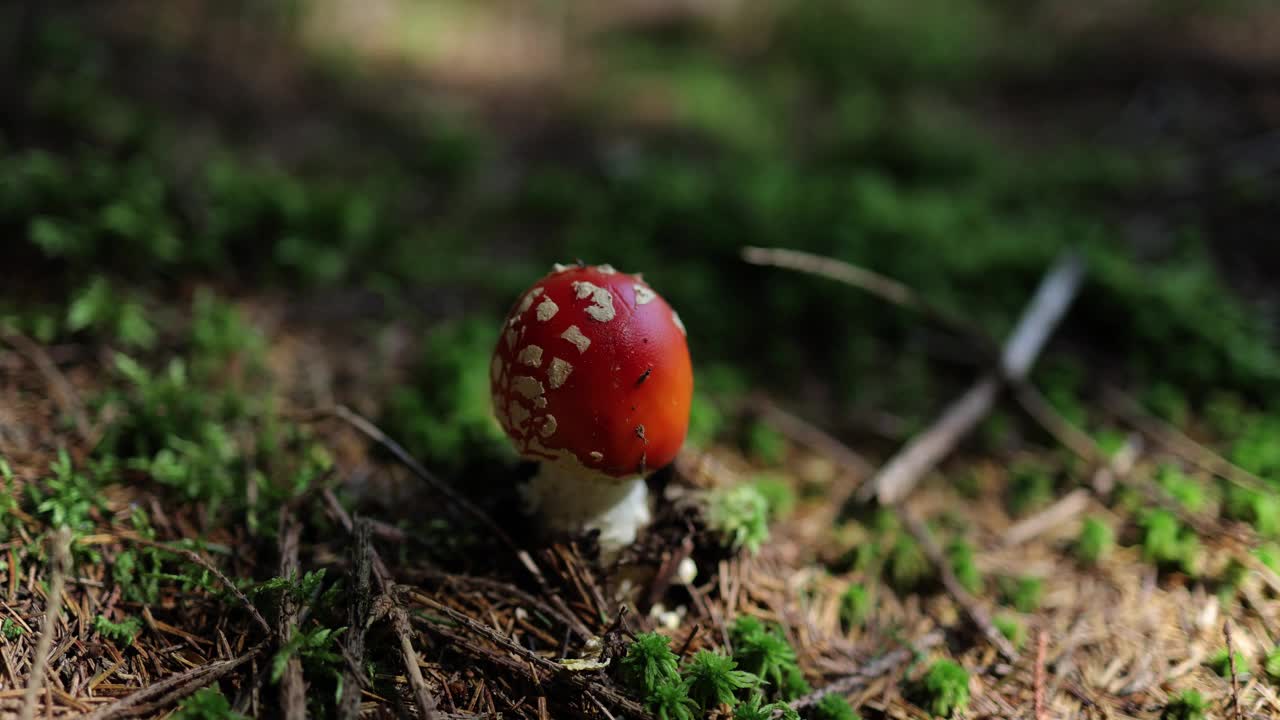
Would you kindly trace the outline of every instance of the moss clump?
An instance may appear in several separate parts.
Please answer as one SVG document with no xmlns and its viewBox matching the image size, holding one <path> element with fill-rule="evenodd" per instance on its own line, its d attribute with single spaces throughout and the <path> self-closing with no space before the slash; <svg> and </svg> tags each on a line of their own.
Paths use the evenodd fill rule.
<svg viewBox="0 0 1280 720">
<path fill-rule="evenodd" d="M 635 639 L 628 647 L 626 654 L 619 662 L 619 676 L 623 683 L 632 690 L 646 697 L 653 694 L 661 684 L 679 684 L 678 657 L 670 650 L 668 638 L 656 632 L 638 634 Z"/>
<path fill-rule="evenodd" d="M 995 627 L 1015 648 L 1020 650 L 1025 643 L 1026 637 L 1026 631 L 1025 626 L 1020 619 L 1011 615 L 998 615 L 992 618 L 992 622 Z"/>
<path fill-rule="evenodd" d="M 1142 531 L 1142 550 L 1144 559 L 1166 569 L 1178 569 L 1192 576 L 1197 572 L 1200 550 L 1199 538 L 1193 532 L 1182 526 L 1171 512 L 1161 509 L 1144 511 L 1139 517 L 1138 524 Z"/>
<path fill-rule="evenodd" d="M 1208 703 L 1197 690 L 1185 690 L 1173 699 L 1165 708 L 1161 715 L 1161 720 L 1207 720 Z"/>
<path fill-rule="evenodd" d="M 753 486 L 767 501 L 769 521 L 776 521 L 784 518 L 790 514 L 796 505 L 796 495 L 792 486 L 784 477 L 771 474 L 763 474 L 756 477 L 752 482 Z"/>
<path fill-rule="evenodd" d="M 796 653 L 789 643 L 777 633 L 771 631 L 758 621 L 748 616 L 741 616 L 731 628 L 731 637 L 734 643 L 734 661 L 745 671 L 755 675 L 780 695 L 785 695 L 788 675 L 798 670 Z"/>
<path fill-rule="evenodd" d="M 799 720 L 799 714 L 785 703 L 766 703 L 763 694 L 755 691 L 748 699 L 737 706 L 734 711 L 733 720 L 774 720 L 774 712 L 778 713 L 779 720 Z"/>
<path fill-rule="evenodd" d="M 1111 553 L 1115 545 L 1115 532 L 1111 527 L 1099 518 L 1090 517 L 1085 519 L 1075 543 L 1075 554 L 1082 564 L 1090 566 L 1096 566 Z"/>
<path fill-rule="evenodd" d="M 1205 508 L 1208 502 L 1205 484 L 1197 479 L 1187 476 L 1177 465 L 1167 464 L 1161 467 L 1157 475 L 1157 484 L 1167 492 L 1177 503 L 1190 512 L 1198 512 Z"/>
<path fill-rule="evenodd" d="M 832 692 L 821 698 L 814 708 L 812 716 L 814 720 L 861 720 L 860 715 L 853 709 L 845 698 Z"/>
<path fill-rule="evenodd" d="M 207 687 L 199 690 L 183 702 L 175 713 L 170 716 L 173 720 L 248 720 L 245 716 L 234 712 L 225 696 L 215 687 Z"/>
<path fill-rule="evenodd" d="M 655 716 L 661 720 L 695 720 L 697 707 L 696 703 L 689 697 L 688 690 L 685 684 L 680 682 L 671 682 L 658 685 L 647 697 L 648 703 Z"/>
<path fill-rule="evenodd" d="M 922 706 L 936 717 L 952 717 L 966 710 L 969 700 L 969 674 L 962 666 L 952 660 L 939 660 L 931 665 L 919 682 L 918 693 Z"/>
<path fill-rule="evenodd" d="M 1018 516 L 1031 512 L 1049 503 L 1053 496 L 1054 480 L 1048 469 L 1036 463 L 1023 463 L 1014 467 L 1011 473 L 1008 495 L 1008 509 L 1012 515 Z"/>
<path fill-rule="evenodd" d="M 737 670 L 737 664 L 733 658 L 710 650 L 700 650 L 687 662 L 682 672 L 685 688 L 689 697 L 702 712 L 706 713 L 721 705 L 735 706 L 739 702 L 735 694 L 739 690 L 756 687 L 760 679 L 748 672 Z"/>
<path fill-rule="evenodd" d="M 1280 680 L 1280 646 L 1268 652 L 1264 659 L 1264 672 L 1273 680 Z"/>
<path fill-rule="evenodd" d="M 871 594 L 867 586 L 859 583 L 851 583 L 840 596 L 840 608 L 839 613 L 842 626 L 846 632 L 856 626 L 861 626 L 870 612 L 872 603 Z"/>
<path fill-rule="evenodd" d="M 1240 676 L 1248 674 L 1250 670 L 1247 658 L 1239 652 L 1230 655 L 1226 648 L 1220 648 L 1206 661 L 1206 665 L 1222 678 L 1230 678 L 1233 655 L 1236 674 Z"/>
<path fill-rule="evenodd" d="M 758 551 L 760 546 L 768 537 L 769 504 L 765 496 L 753 485 L 739 485 L 715 491 L 709 497 L 707 512 L 707 524 L 720 535 L 732 549 L 746 548 L 753 553 Z"/>
<path fill-rule="evenodd" d="M 1022 613 L 1032 613 L 1039 609 L 1043 588 L 1043 579 L 1034 577 L 1002 577 L 999 582 L 1002 601 Z"/>
<path fill-rule="evenodd" d="M 977 594 L 981 592 L 983 585 L 982 576 L 976 565 L 973 546 L 965 540 L 959 539 L 952 542 L 948 548 L 948 559 L 952 570 L 960 584 L 970 593 Z"/>
<path fill-rule="evenodd" d="M 889 553 L 886 564 L 889 582 L 895 590 L 905 593 L 919 588 L 930 575 L 930 565 L 918 543 L 908 534 L 900 534 L 894 541 Z"/>
</svg>

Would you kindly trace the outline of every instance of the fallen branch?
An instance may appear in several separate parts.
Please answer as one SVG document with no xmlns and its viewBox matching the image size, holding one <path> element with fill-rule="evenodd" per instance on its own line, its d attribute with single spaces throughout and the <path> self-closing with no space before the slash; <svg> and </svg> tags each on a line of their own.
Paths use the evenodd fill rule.
<svg viewBox="0 0 1280 720">
<path fill-rule="evenodd" d="M 271 641 L 269 637 L 234 659 L 218 661 L 171 676 L 141 689 L 110 705 L 99 708 L 84 719 L 87 720 L 107 720 L 129 714 L 143 703 L 158 697 L 158 705 L 175 702 L 211 684 L 227 674 L 260 655 Z"/>
<path fill-rule="evenodd" d="M 52 390 L 52 394 L 65 414 L 71 418 L 82 441 L 88 442 L 91 437 L 90 421 L 83 405 L 70 382 L 40 345 L 20 332 L 8 331 L 0 335 L 0 339 L 10 345 L 36 367 Z"/>
<path fill-rule="evenodd" d="M 1020 545 L 1061 524 L 1065 523 L 1084 511 L 1089 505 L 1092 495 L 1090 491 L 1084 488 L 1077 488 L 1061 498 L 1045 509 L 1020 521 L 1006 530 L 1003 536 L 1003 546 L 1007 548 Z"/>
<path fill-rule="evenodd" d="M 1026 378 L 1031 366 L 1073 300 L 1083 277 L 1083 264 L 1077 256 L 1068 254 L 1059 259 L 1043 281 L 1003 349 L 1000 369 L 982 376 L 964 395 L 949 406 L 932 426 L 901 449 L 859 493 L 859 498 L 865 501 L 873 496 L 883 505 L 894 504 L 903 499 L 926 474 L 954 449 L 961 439 L 973 430 L 990 411 L 999 390 L 1005 382 L 1020 382 Z"/>
<path fill-rule="evenodd" d="M 924 651 L 942 643 L 945 635 L 940 631 L 935 631 L 924 636 L 908 646 L 894 650 L 866 664 L 854 673 L 834 681 L 821 688 L 790 702 L 789 706 L 794 710 L 799 711 L 817 704 L 825 695 L 834 694 L 844 696 L 861 689 L 872 681 L 909 662 Z M 781 710 L 774 714 L 775 718 L 781 717 Z"/>
<path fill-rule="evenodd" d="M 399 638 L 402 660 L 421 715 L 425 720 L 436 720 L 439 716 L 436 702 L 426 685 L 418 663 L 418 657 L 412 643 L 412 632 L 403 609 L 395 595 L 395 583 L 388 569 L 371 542 L 367 547 L 369 563 L 382 595 L 393 602 L 390 618 L 394 630 Z M 358 536 L 357 526 L 329 489 L 325 489 L 324 496 L 329 510 L 350 534 Z M 363 532 L 368 533 L 367 526 Z"/>
<path fill-rule="evenodd" d="M 1238 674 L 1231 624 L 1228 619 L 1223 625 L 1223 630 L 1225 637 L 1232 692 L 1232 703 L 1236 720 L 1243 720 L 1243 708 L 1240 700 Z"/>
<path fill-rule="evenodd" d="M 962 586 L 945 556 L 942 549 L 935 541 L 923 522 L 905 506 L 898 505 L 898 513 L 908 531 L 920 545 L 923 551 L 940 575 L 945 589 L 965 612 L 972 622 L 996 649 L 1011 663 L 1017 661 L 1018 653 L 1012 644 L 994 625 L 988 613 L 968 591 Z"/>
<path fill-rule="evenodd" d="M 52 572 L 46 596 L 46 609 L 44 621 L 32 661 L 28 682 L 23 697 L 23 705 L 19 716 L 21 720 L 32 720 L 43 680 L 55 629 L 62 607 L 63 591 L 67 569 L 70 563 L 70 552 L 71 534 L 67 526 L 62 526 L 53 537 L 52 560 Z"/>
<path fill-rule="evenodd" d="M 304 720 L 306 716 L 306 689 L 301 660 L 295 653 L 287 662 L 279 690 L 284 720 Z M 289 582 L 300 577 L 299 548 L 301 528 L 287 506 L 280 509 L 279 530 L 280 558 L 279 575 Z M 278 618 L 277 633 L 281 647 L 286 646 L 298 629 L 298 607 L 290 592 L 286 591 L 281 594 Z"/>
<path fill-rule="evenodd" d="M 355 526 L 355 543 L 351 554 L 354 570 L 354 593 L 348 611 L 348 626 L 352 629 L 347 638 L 346 653 L 348 665 L 343 674 L 342 696 L 339 701 L 338 716 L 343 720 L 358 720 L 360 712 L 361 692 L 365 682 L 364 673 L 365 643 L 369 622 L 372 595 L 370 589 L 372 563 L 371 524 L 363 521 Z"/>
<path fill-rule="evenodd" d="M 397 601 L 390 613 L 390 617 L 393 629 L 398 637 L 402 658 L 420 715 L 425 720 L 434 720 L 439 717 L 437 703 L 427 687 L 419 666 L 418 657 L 412 642 L 413 632 L 404 607 Z"/>
<path fill-rule="evenodd" d="M 1172 425 L 1147 413 L 1136 400 L 1114 387 L 1107 387 L 1104 396 L 1104 402 L 1110 411 L 1123 418 L 1138 430 L 1154 439 L 1174 454 L 1203 471 L 1213 474 L 1239 486 L 1258 492 L 1271 492 L 1268 484 L 1256 475 L 1236 465 L 1183 433 Z"/>
<path fill-rule="evenodd" d="M 594 692 L 626 712 L 629 717 L 645 718 L 652 720 L 652 716 L 643 706 L 604 683 L 595 682 L 580 674 L 568 670 L 557 663 L 534 653 L 506 635 L 453 608 L 438 602 L 418 592 L 411 592 L 410 597 L 416 602 L 440 614 L 471 632 L 489 641 L 533 665 L 544 669 L 578 689 Z"/>
<path fill-rule="evenodd" d="M 521 564 L 530 574 L 550 601 L 566 615 L 573 618 L 578 629 L 589 635 L 590 631 L 573 614 L 563 600 L 552 590 L 541 569 L 527 551 L 517 546 L 513 539 L 482 509 L 460 494 L 451 486 L 441 480 L 415 459 L 399 444 L 370 421 L 344 406 L 338 405 L 330 410 L 321 412 L 341 419 L 372 440 L 385 448 L 412 472 L 470 515 L 489 531 L 491 535 L 513 552 Z"/>
<path fill-rule="evenodd" d="M 1046 696 L 1046 660 L 1048 641 L 1048 635 L 1043 626 L 1037 630 L 1037 646 L 1035 659 L 1033 709 L 1035 720 L 1045 720 L 1046 716 L 1045 708 Z"/>
<path fill-rule="evenodd" d="M 742 251 L 743 260 L 751 264 L 776 267 L 828 278 L 863 290 L 890 303 L 922 313 L 937 324 L 979 344 L 984 352 L 995 354 L 999 351 L 983 331 L 968 320 L 930 301 L 903 283 L 865 268 L 831 258 L 784 248 L 745 247 Z"/>
</svg>

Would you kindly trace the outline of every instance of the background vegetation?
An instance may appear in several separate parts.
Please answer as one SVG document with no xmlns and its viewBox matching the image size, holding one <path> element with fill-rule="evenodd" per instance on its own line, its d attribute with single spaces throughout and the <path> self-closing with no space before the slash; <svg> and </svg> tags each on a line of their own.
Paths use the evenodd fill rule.
<svg viewBox="0 0 1280 720">
<path fill-rule="evenodd" d="M 512 455 L 489 413 L 487 367 L 498 324 L 512 299 L 554 262 L 580 259 L 643 274 L 685 318 L 698 375 L 691 447 L 729 451 L 748 465 L 777 522 L 801 499 L 822 502 L 795 479 L 793 444 L 741 406 L 763 392 L 875 459 L 887 457 L 985 368 L 979 350 L 904 311 L 830 283 L 742 263 L 743 246 L 787 246 L 854 263 L 898 279 L 997 338 L 1005 335 L 1053 257 L 1071 246 L 1087 257 L 1087 284 L 1033 378 L 1057 410 L 1112 451 L 1125 441 L 1121 423 L 1098 402 L 1103 386 L 1124 387 L 1150 411 L 1268 483 L 1245 489 L 1166 461 L 1151 473 L 1182 511 L 1248 527 L 1254 553 L 1275 571 L 1280 505 L 1271 485 L 1280 470 L 1280 363 L 1274 318 L 1275 49 L 1261 40 L 1280 20 L 1271 7 L 1172 0 L 1102 4 L 1092 12 L 1062 2 L 823 0 L 801 3 L 671 3 L 646 13 L 639 3 L 373 3 L 361 14 L 337 2 L 283 3 L 21 3 L 0 12 L 5 64 L 0 132 L 0 320 L 7 343 L 0 536 L 9 543 L 8 579 L 48 568 L 44 542 L 55 526 L 69 526 L 75 567 L 111 560 L 105 582 L 121 596 L 85 622 L 120 649 L 144 632 L 143 609 L 184 592 L 224 603 L 228 592 L 169 542 L 226 557 L 233 581 L 270 611 L 299 603 L 316 609 L 276 651 L 271 683 L 296 659 L 326 692 L 310 699 L 324 713 L 341 691 L 343 604 L 322 599 L 350 589 L 349 581 L 277 570 L 268 559 L 289 514 L 300 515 L 310 542 L 338 527 L 314 502 L 325 488 L 414 538 L 401 552 L 453 573 L 493 573 L 472 549 L 497 546 L 464 519 L 421 514 L 396 500 L 423 496 L 386 479 L 364 453 L 320 430 L 305 415 L 343 402 L 365 413 L 446 481 L 465 480 L 488 512 L 507 514 Z M 1085 567 L 1105 562 L 1118 542 L 1140 550 L 1140 562 L 1234 596 L 1241 579 L 1205 560 L 1206 538 L 1182 516 L 1121 490 L 1081 526 L 1069 549 Z M 839 620 L 850 633 L 864 623 L 878 577 L 899 594 L 937 590 L 929 564 L 893 518 L 859 510 L 805 554 L 827 571 L 849 574 Z M 950 485 L 1004 504 L 1012 518 L 1046 507 L 1081 473 L 1015 410 L 999 409 L 964 452 L 1004 468 L 994 492 L 970 467 L 948 470 Z M 628 687 L 673 718 L 712 710 L 724 692 L 757 709 L 804 694 L 784 681 L 787 663 L 705 649 L 667 673 L 671 692 L 641 672 Z M 1004 567 L 988 583 L 962 521 L 934 523 L 954 537 L 946 552 L 964 586 L 1005 606 L 1000 631 L 1020 645 L 1042 598 L 1040 578 Z M 965 668 L 941 659 L 920 678 L 915 705 L 941 716 L 964 711 L 969 695 Z M 192 698 L 187 717 L 226 717 L 232 706 L 205 692 Z M 711 678 L 737 661 L 755 678 L 728 689 Z M 369 675 L 392 687 L 393 651 Z M 3 637 L 17 639 L 26 624 L 5 619 Z M 123 537 L 170 541 L 162 548 L 119 541 Z M 767 693 L 748 689 L 775 672 Z M 772 628 L 750 636 L 768 647 Z"/>
</svg>

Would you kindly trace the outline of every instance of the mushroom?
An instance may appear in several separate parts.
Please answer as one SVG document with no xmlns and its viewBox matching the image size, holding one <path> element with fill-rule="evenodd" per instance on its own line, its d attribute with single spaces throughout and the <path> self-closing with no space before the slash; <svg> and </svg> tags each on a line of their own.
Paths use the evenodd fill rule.
<svg viewBox="0 0 1280 720">
<path fill-rule="evenodd" d="M 599 531 L 600 548 L 607 557 L 635 540 L 638 529 L 650 521 L 645 476 L 673 461 L 687 432 L 693 383 L 684 326 L 675 312 L 640 276 L 621 273 L 608 266 L 556 265 L 553 271 L 535 283 L 517 300 L 504 324 L 491 362 L 491 391 L 495 415 L 522 457 L 540 462 L 538 471 L 523 491 L 528 511 L 537 515 L 549 529 L 565 532 Z"/>
</svg>

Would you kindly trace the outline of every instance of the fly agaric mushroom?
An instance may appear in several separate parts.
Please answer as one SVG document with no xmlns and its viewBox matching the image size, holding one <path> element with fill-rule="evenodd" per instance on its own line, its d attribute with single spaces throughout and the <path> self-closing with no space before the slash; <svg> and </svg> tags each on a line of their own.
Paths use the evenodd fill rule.
<svg viewBox="0 0 1280 720">
<path fill-rule="evenodd" d="M 539 470 L 523 492 L 529 508 L 551 529 L 567 533 L 599 529 L 601 550 L 607 555 L 634 541 L 638 529 L 650 520 L 644 477 L 674 460 L 687 432 L 693 383 L 684 326 L 670 306 L 638 276 L 618 272 L 609 266 L 559 266 L 528 289 L 511 309 L 491 360 L 491 390 L 495 414 L 522 457 L 540 462 Z"/>
</svg>

